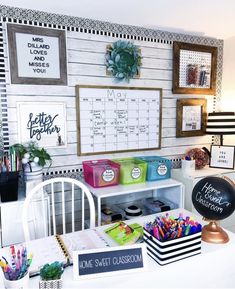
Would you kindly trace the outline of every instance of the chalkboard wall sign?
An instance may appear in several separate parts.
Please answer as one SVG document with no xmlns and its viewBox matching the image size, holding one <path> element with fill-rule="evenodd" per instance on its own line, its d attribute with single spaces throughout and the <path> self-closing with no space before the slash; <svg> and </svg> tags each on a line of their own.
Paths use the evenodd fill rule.
<svg viewBox="0 0 235 289">
<path fill-rule="evenodd" d="M 11 78 L 11 83 L 14 84 L 61 85 L 67 85 L 67 71 L 66 46 L 65 31 L 61 30 L 49 29 L 23 25 L 11 24 L 7 24 L 8 43 L 9 51 L 10 68 Z"/>
<path fill-rule="evenodd" d="M 22 143 L 30 141 L 36 141 L 40 147 L 50 148 L 51 147 L 64 148 L 67 144 L 66 119 L 66 108 L 65 103 L 43 102 L 27 102 L 23 103 L 19 102 L 17 103 L 18 123 L 18 141 Z"/>
<path fill-rule="evenodd" d="M 138 151 L 158 149 L 161 147 L 161 111 L 162 89 L 158 88 L 144 88 L 105 86 L 76 86 L 77 104 L 78 145 L 78 155 L 85 155 L 100 154 L 116 152 L 121 152 Z"/>
<path fill-rule="evenodd" d="M 111 275 L 127 273 L 134 272 L 140 272 L 146 270 L 146 258 L 147 260 L 146 248 L 144 244 L 135 244 L 135 245 L 119 247 L 106 248 L 90 250 L 85 250 L 77 251 L 73 252 L 73 261 L 74 279 L 81 279 L 92 278 Z"/>
</svg>

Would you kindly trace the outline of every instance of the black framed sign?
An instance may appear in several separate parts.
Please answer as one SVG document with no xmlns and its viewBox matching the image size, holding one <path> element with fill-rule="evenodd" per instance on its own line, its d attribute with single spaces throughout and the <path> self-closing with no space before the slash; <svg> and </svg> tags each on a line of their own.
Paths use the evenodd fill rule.
<svg viewBox="0 0 235 289">
<path fill-rule="evenodd" d="M 67 68 L 66 45 L 65 31 L 60 30 L 36 27 L 24 25 L 12 24 L 7 24 L 10 70 L 12 84 L 24 84 L 47 85 L 67 85 Z"/>
<path fill-rule="evenodd" d="M 217 47 L 202 45 L 180 42 L 174 42 L 173 45 L 173 93 L 190 94 L 215 94 L 216 88 L 216 82 L 217 60 Z"/>
<path fill-rule="evenodd" d="M 233 169 L 234 167 L 234 161 L 235 147 L 233 146 L 227 146 L 211 145 L 210 154 L 211 152 L 210 165 L 208 166 L 215 168 L 220 168 Z"/>
</svg>

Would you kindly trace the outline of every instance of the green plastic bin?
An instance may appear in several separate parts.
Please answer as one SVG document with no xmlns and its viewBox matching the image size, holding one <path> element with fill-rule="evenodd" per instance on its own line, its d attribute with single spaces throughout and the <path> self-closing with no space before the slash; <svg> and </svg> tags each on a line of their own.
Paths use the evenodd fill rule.
<svg viewBox="0 0 235 289">
<path fill-rule="evenodd" d="M 133 158 L 125 158 L 123 159 L 114 159 L 113 161 L 119 164 L 120 166 L 120 174 L 119 183 L 123 185 L 132 184 L 142 183 L 146 181 L 147 166 L 146 162 L 139 159 Z"/>
</svg>

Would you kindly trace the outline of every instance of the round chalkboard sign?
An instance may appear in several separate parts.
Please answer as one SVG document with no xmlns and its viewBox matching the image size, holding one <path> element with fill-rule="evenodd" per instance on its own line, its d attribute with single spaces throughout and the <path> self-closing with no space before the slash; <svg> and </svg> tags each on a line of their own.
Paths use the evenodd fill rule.
<svg viewBox="0 0 235 289">
<path fill-rule="evenodd" d="M 192 201 L 194 206 L 199 213 L 204 217 L 211 220 L 221 220 L 226 218 L 234 212 L 235 208 L 235 187 L 228 181 L 222 178 L 218 177 L 206 177 L 201 180 L 197 183 L 193 189 L 192 196 Z"/>
</svg>

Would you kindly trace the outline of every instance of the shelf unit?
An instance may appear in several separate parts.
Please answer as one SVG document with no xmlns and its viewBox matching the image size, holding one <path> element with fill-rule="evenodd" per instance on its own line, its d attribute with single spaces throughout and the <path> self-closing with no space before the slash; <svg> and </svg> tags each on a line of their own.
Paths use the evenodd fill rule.
<svg viewBox="0 0 235 289">
<path fill-rule="evenodd" d="M 118 203 L 130 202 L 138 200 L 142 200 L 148 197 L 162 197 L 174 203 L 177 208 L 184 208 L 184 186 L 181 182 L 171 179 L 167 179 L 165 180 L 156 181 L 152 182 L 148 182 L 132 185 L 119 185 L 110 187 L 100 188 L 94 188 L 88 185 L 87 185 L 92 193 L 96 200 L 97 206 L 97 218 L 98 216 L 97 225 L 100 226 L 101 224 L 101 207 L 103 204 Z"/>
</svg>

